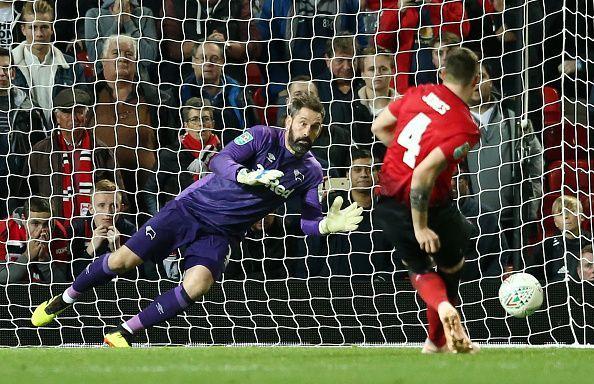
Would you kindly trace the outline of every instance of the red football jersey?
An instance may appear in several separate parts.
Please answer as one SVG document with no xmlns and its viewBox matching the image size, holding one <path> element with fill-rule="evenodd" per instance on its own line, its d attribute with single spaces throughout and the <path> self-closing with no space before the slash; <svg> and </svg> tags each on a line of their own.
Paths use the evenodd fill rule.
<svg viewBox="0 0 594 384">
<path fill-rule="evenodd" d="M 398 201 L 408 205 L 411 181 L 415 166 L 423 161 L 427 155 L 437 147 L 441 148 L 447 159 L 448 165 L 437 178 L 429 202 L 432 207 L 448 200 L 452 175 L 458 162 L 464 158 L 470 148 L 474 147 L 480 138 L 478 127 L 471 115 L 467 104 L 445 86 L 430 84 L 409 89 L 403 97 L 391 103 L 388 108 L 397 119 L 394 131 L 394 141 L 387 151 L 380 174 L 381 194 L 394 197 Z"/>
<path fill-rule="evenodd" d="M 22 253 L 26 250 L 27 242 L 27 234 L 25 224 L 13 218 L 0 221 L 0 262 L 10 263 L 15 262 Z M 50 242 L 50 255 L 53 261 L 66 263 L 71 261 L 71 257 L 69 247 L 69 241 L 67 232 L 64 226 L 58 221 L 54 221 L 54 225 L 51 233 L 54 237 Z M 29 274 L 23 277 L 23 282 L 31 281 L 32 282 L 40 282 L 41 275 L 36 265 L 32 264 L 29 267 Z"/>
</svg>

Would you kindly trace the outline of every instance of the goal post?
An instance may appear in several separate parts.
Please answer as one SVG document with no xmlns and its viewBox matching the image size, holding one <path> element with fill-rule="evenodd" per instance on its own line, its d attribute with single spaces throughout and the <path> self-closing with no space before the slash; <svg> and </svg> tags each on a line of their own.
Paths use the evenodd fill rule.
<svg viewBox="0 0 594 384">
<path fill-rule="evenodd" d="M 447 50 L 457 45 L 474 49 L 484 65 L 471 111 L 481 126 L 481 139 L 453 181 L 453 197 L 474 228 L 460 290 L 460 309 L 471 339 L 484 344 L 585 345 L 594 342 L 594 261 L 592 254 L 592 197 L 591 120 L 594 115 L 593 4 L 579 1 L 545 2 L 534 0 L 347 0 L 271 0 L 226 2 L 117 0 L 73 3 L 72 9 L 59 8 L 64 2 L 48 1 L 54 17 L 45 19 L 47 8 L 35 8 L 32 15 L 18 5 L 0 9 L 0 45 L 12 49 L 9 66 L 0 61 L 2 73 L 15 73 L 7 87 L 0 85 L 0 202 L 3 206 L 0 237 L 0 346 L 44 346 L 99 345 L 106 330 L 134 316 L 157 296 L 178 285 L 183 277 L 183 250 L 90 291 L 48 327 L 34 328 L 30 322 L 31 312 L 39 303 L 63 291 L 76 273 L 97 256 L 95 250 L 116 248 L 128 235 L 119 227 L 119 241 L 105 238 L 92 242 L 96 226 L 90 190 L 79 188 L 103 170 L 123 194 L 121 217 L 136 228 L 188 185 L 206 174 L 208 160 L 217 149 L 216 140 L 191 148 L 183 139 L 194 123 L 183 106 L 195 97 L 204 101 L 197 108 L 212 110 L 212 132 L 223 147 L 252 125 L 263 124 L 282 128 L 291 92 L 317 92 L 327 110 L 324 131 L 312 149 L 329 179 L 319 190 L 325 208 L 334 196 L 367 199 L 377 186 L 383 148 L 370 132 L 372 120 L 388 103 L 414 85 L 436 81 Z M 426 340 L 426 309 L 408 280 L 404 265 L 373 219 L 373 197 L 363 211 L 364 221 L 356 232 L 317 238 L 304 236 L 299 227 L 300 202 L 292 200 L 251 227 L 244 241 L 232 247 L 226 271 L 208 294 L 177 317 L 139 334 L 140 345 L 213 345 L 226 344 L 319 345 L 418 345 Z M 113 153 L 113 168 L 97 156 L 97 148 L 87 148 L 92 165 L 78 167 L 86 155 L 55 143 L 40 147 L 39 140 L 51 141 L 61 119 L 55 115 L 53 87 L 58 83 L 85 89 L 93 99 L 88 109 L 88 131 Z M 543 306 L 526 320 L 507 316 L 497 298 L 502 279 L 516 270 L 537 275 L 546 291 Z M 27 250 L 32 234 L 26 211 L 13 209 L 33 197 L 52 198 L 47 256 L 31 257 Z M 570 236 L 552 206 L 564 194 L 580 201 L 579 232 Z M 408 148 L 406 163 L 414 165 L 421 131 L 409 129 L 396 140 Z M 31 29 L 48 27 L 52 32 L 31 51 Z M 39 162 L 30 160 L 47 150 L 61 155 Z M 71 206 L 70 215 L 56 211 L 55 200 Z M 30 53 L 43 52 L 47 46 L 54 52 L 43 61 Z M 132 39 L 107 39 L 117 32 Z M 562 199 L 561 210 L 572 208 Z M 369 178 L 356 176 L 367 169 Z"/>
</svg>

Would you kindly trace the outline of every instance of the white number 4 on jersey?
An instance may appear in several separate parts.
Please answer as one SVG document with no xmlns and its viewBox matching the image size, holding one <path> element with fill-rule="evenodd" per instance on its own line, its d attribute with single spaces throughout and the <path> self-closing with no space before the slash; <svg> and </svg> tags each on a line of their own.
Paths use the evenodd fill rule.
<svg viewBox="0 0 594 384">
<path fill-rule="evenodd" d="M 403 162 L 413 169 L 416 164 L 416 159 L 420 152 L 420 142 L 423 134 L 432 120 L 424 113 L 419 113 L 412 119 L 408 123 L 403 129 L 399 136 L 398 135 L 397 143 L 407 149 L 403 157 Z"/>
</svg>

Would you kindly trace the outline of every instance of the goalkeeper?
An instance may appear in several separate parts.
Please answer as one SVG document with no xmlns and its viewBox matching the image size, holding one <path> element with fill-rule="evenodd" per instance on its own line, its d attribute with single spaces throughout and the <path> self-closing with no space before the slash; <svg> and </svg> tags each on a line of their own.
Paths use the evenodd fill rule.
<svg viewBox="0 0 594 384">
<path fill-rule="evenodd" d="M 117 251 L 101 255 L 81 273 L 64 293 L 40 304 L 33 313 L 31 320 L 36 327 L 45 325 L 80 298 L 86 291 L 110 281 L 114 277 L 140 265 L 147 260 L 161 261 L 175 249 L 185 246 L 184 261 L 185 274 L 181 285 L 159 296 L 138 314 L 105 335 L 104 343 L 114 347 L 129 347 L 132 334 L 175 316 L 206 293 L 224 270 L 231 242 L 239 242 L 251 224 L 273 211 L 291 197 L 300 196 L 302 201 L 301 226 L 305 234 L 318 235 L 355 230 L 362 219 L 362 209 L 354 203 L 341 211 L 342 199 L 336 197 L 326 218 L 322 217 L 317 189 L 323 178 L 321 166 L 309 151 L 322 129 L 324 110 L 318 98 L 312 95 L 305 95 L 293 100 L 285 131 L 260 125 L 252 127 L 226 146 L 210 163 L 212 174 L 192 184 L 148 222 Z"/>
</svg>

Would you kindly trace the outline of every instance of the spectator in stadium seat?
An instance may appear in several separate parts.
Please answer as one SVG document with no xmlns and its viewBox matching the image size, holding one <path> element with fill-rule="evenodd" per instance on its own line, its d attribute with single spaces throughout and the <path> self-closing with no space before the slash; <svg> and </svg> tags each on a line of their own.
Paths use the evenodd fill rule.
<svg viewBox="0 0 594 384">
<path fill-rule="evenodd" d="M 260 60 L 265 63 L 271 63 L 265 65 L 266 82 L 271 84 L 269 91 L 271 100 L 274 102 L 278 93 L 284 89 L 283 84 L 288 83 L 289 79 L 301 75 L 307 75 L 315 79 L 319 74 L 326 71 L 326 64 L 323 59 L 327 49 L 327 42 L 332 40 L 334 36 L 341 34 L 349 34 L 353 37 L 363 29 L 363 23 L 357 23 L 357 16 L 360 4 L 360 0 L 343 0 L 339 1 L 331 0 L 307 0 L 295 2 L 291 0 L 265 0 L 262 5 L 262 11 L 258 18 L 258 25 L 264 46 L 262 50 L 263 56 Z"/>
<path fill-rule="evenodd" d="M 351 187 L 349 191 L 341 191 L 334 193 L 335 197 L 331 197 L 326 201 L 331 201 L 340 194 L 347 203 L 356 202 L 359 207 L 363 207 L 363 219 L 357 231 L 343 234 L 333 234 L 328 237 L 328 252 L 329 256 L 321 275 L 326 276 L 334 276 L 349 277 L 353 280 L 365 281 L 376 280 L 388 280 L 388 274 L 393 270 L 392 259 L 393 247 L 385 238 L 382 231 L 375 231 L 372 225 L 371 216 L 374 183 L 377 179 L 377 170 L 373 169 L 373 161 L 371 151 L 354 149 L 352 156 L 353 160 L 348 173 L 348 178 Z"/>
<path fill-rule="evenodd" d="M 94 138 L 88 126 L 91 101 L 90 95 L 81 89 L 63 89 L 54 100 L 54 115 L 56 126 L 52 131 L 51 135 L 34 145 L 31 154 L 22 174 L 31 175 L 28 181 L 21 183 L 20 192 L 23 196 L 38 195 L 51 198 L 52 208 L 52 216 L 58 218 L 69 219 L 74 216 L 85 216 L 90 206 L 90 196 L 93 180 L 105 178 L 114 179 L 114 170 L 115 166 L 112 152 L 100 141 Z M 115 172 L 118 184 L 122 185 L 119 173 Z"/>
<path fill-rule="evenodd" d="M 157 148 L 157 127 L 164 131 L 174 126 L 170 114 L 165 106 L 173 106 L 173 101 L 169 94 L 160 90 L 156 86 L 140 80 L 137 74 L 137 45 L 134 39 L 125 35 L 111 35 L 105 43 L 101 57 L 103 70 L 95 86 L 96 102 L 94 109 L 94 132 L 96 139 L 104 143 L 113 150 L 118 168 L 123 175 L 125 191 L 132 194 L 137 191 L 137 186 L 145 185 L 149 172 L 153 167 L 156 159 L 155 152 Z"/>
<path fill-rule="evenodd" d="M 45 138 L 45 132 L 43 124 L 44 118 L 40 109 L 34 109 L 27 93 L 20 89 L 11 85 L 15 75 L 15 69 L 10 67 L 11 61 L 10 50 L 0 47 L 0 218 L 5 218 L 12 209 L 12 198 L 16 197 L 18 186 L 28 175 L 21 174 L 24 165 L 28 160 L 32 145 Z M 11 200 L 11 207 L 7 205 L 9 196 Z"/>
<path fill-rule="evenodd" d="M 44 113 L 47 131 L 52 128 L 51 118 L 54 105 L 53 101 L 55 97 L 62 89 L 69 88 L 74 84 L 85 80 L 82 67 L 70 56 L 63 53 L 52 44 L 54 14 L 54 9 L 51 4 L 44 0 L 35 0 L 24 5 L 21 17 L 20 28 L 26 39 L 12 50 L 13 62 L 16 67 L 16 76 L 13 85 L 27 89 L 30 93 L 34 106 L 41 108 Z"/>
<path fill-rule="evenodd" d="M 252 225 L 248 231 L 245 239 L 239 244 L 232 248 L 229 263 L 225 271 L 225 279 L 249 279 L 260 280 L 285 279 L 293 272 L 295 237 L 288 235 L 286 228 L 288 228 L 283 217 L 275 213 L 266 216 Z"/>
<path fill-rule="evenodd" d="M 417 41 L 422 40 L 429 40 L 445 31 L 449 31 L 462 37 L 469 33 L 470 27 L 466 18 L 462 1 L 448 1 L 438 0 L 419 2 L 412 0 L 396 0 L 390 2 L 380 15 L 378 31 L 375 41 L 376 45 L 393 52 L 398 52 L 396 56 L 396 91 L 403 95 L 410 85 L 411 65 L 414 54 L 419 47 Z"/>
<path fill-rule="evenodd" d="M 458 171 L 453 175 L 451 185 L 451 195 L 453 200 L 457 200 L 458 208 L 472 227 L 472 233 L 465 257 L 465 263 L 462 273 L 462 281 L 468 281 L 488 277 L 500 277 L 510 263 L 508 251 L 508 245 L 506 237 L 501 232 L 497 213 L 479 202 L 476 196 L 470 194 L 470 180 L 468 172 L 464 166 L 460 166 Z"/>
<path fill-rule="evenodd" d="M 509 71 L 511 69 L 509 61 L 513 58 L 509 54 L 514 48 L 513 44 L 517 39 L 517 35 L 516 31 L 505 24 L 505 20 L 509 20 L 511 15 L 505 5 L 505 0 L 471 0 L 465 2 L 465 5 L 470 25 L 470 31 L 464 42 L 464 46 L 476 52 L 480 52 L 483 58 L 493 70 L 492 77 L 496 78 L 500 77 L 504 68 Z"/>
<path fill-rule="evenodd" d="M 259 32 L 255 23 L 246 21 L 251 17 L 249 10 L 249 1 L 243 0 L 244 8 L 242 8 L 241 21 L 236 19 L 231 24 L 234 26 L 230 28 L 228 24 L 218 26 L 206 39 L 224 44 L 225 56 L 226 63 L 223 69 L 223 73 L 235 79 L 242 84 L 247 84 L 248 80 L 246 63 L 249 65 L 249 60 L 253 61 L 260 56 L 261 44 L 254 43 L 254 40 L 259 40 Z M 231 2 L 220 2 L 228 4 Z M 249 30 L 246 28 L 250 25 Z M 226 33 L 229 29 L 229 34 Z"/>
<path fill-rule="evenodd" d="M 393 100 L 399 96 L 396 92 L 390 85 L 393 76 L 394 64 L 393 54 L 382 49 L 367 48 L 362 51 L 362 55 L 358 60 L 358 67 L 361 72 L 361 76 L 364 81 L 364 86 L 358 90 L 358 103 L 365 107 L 370 115 L 374 118 Z"/>
<path fill-rule="evenodd" d="M 380 48 L 370 48 L 363 49 L 362 55 L 358 57 L 358 68 L 365 83 L 366 84 L 357 91 L 357 99 L 353 104 L 353 115 L 352 138 L 354 144 L 361 148 L 372 148 L 371 144 L 375 141 L 374 136 L 371 131 L 371 124 L 375 118 L 391 101 L 400 96 L 396 92 L 390 85 L 393 79 L 394 65 L 394 54 Z M 373 154 L 376 160 L 382 161 L 386 149 L 384 145 L 378 142 L 373 145 Z"/>
<path fill-rule="evenodd" d="M 360 9 L 358 17 L 358 22 L 362 24 L 362 28 L 358 32 L 358 38 L 362 38 L 361 44 L 365 47 L 373 47 L 375 44 L 375 35 L 377 34 L 378 28 L 379 16 L 383 9 L 390 8 L 390 2 L 395 0 L 362 0 L 360 3 Z"/>
<path fill-rule="evenodd" d="M 84 17 L 88 9 L 98 6 L 98 0 L 78 0 L 74 2 L 71 0 L 45 0 L 51 4 L 55 12 L 53 26 L 54 45 L 63 52 L 76 57 L 73 49 L 84 49 L 84 42 L 80 40 L 84 35 Z M 18 27 L 14 29 L 13 41 L 18 44 L 26 39 Z M 13 1 L 14 5 L 15 11 L 22 14 L 23 5 L 30 1 Z"/>
<path fill-rule="evenodd" d="M 319 93 L 316 85 L 309 76 L 304 75 L 302 76 L 298 76 L 291 80 L 287 87 L 286 91 L 279 93 L 278 105 L 286 105 L 286 107 L 281 107 L 278 112 L 277 121 L 277 126 L 281 127 L 285 127 L 285 120 L 288 114 L 288 110 L 294 98 L 307 93 L 313 93 L 319 97 Z"/>
<path fill-rule="evenodd" d="M 471 190 L 478 198 L 480 204 L 500 213 L 502 227 L 509 228 L 513 213 L 515 180 L 513 178 L 513 169 L 517 151 L 523 150 L 526 161 L 523 165 L 527 180 L 530 198 L 537 200 L 542 194 L 542 185 L 540 179 L 542 172 L 542 147 L 534 134 L 529 134 L 527 125 L 526 134 L 522 140 L 517 139 L 521 132 L 517 132 L 515 112 L 504 105 L 497 97 L 491 79 L 489 67 L 483 62 L 480 67 L 481 82 L 477 86 L 470 101 L 471 113 L 478 122 L 481 135 L 480 143 L 469 152 L 467 158 L 471 181 Z M 535 215 L 535 209 L 531 209 L 531 216 Z"/>
<path fill-rule="evenodd" d="M 324 124 L 324 128 L 311 151 L 319 162 L 326 173 L 332 176 L 344 177 L 350 164 L 349 149 L 352 141 L 351 136 L 351 127 L 353 120 L 353 104 L 357 87 L 353 87 L 354 77 L 354 68 L 353 64 L 355 48 L 353 37 L 344 35 L 328 40 L 326 51 L 326 60 L 327 70 L 324 76 L 315 79 L 321 100 L 325 106 L 326 112 Z"/>
<path fill-rule="evenodd" d="M 95 62 L 98 58 L 98 52 L 102 52 L 106 37 L 116 34 L 126 34 L 138 40 L 138 55 L 139 63 L 145 67 L 153 66 L 158 55 L 158 38 L 156 28 L 156 19 L 150 9 L 139 5 L 138 0 L 103 0 L 101 7 L 88 10 L 85 16 L 85 28 L 84 39 L 89 61 Z"/>
<path fill-rule="evenodd" d="M 580 262 L 575 273 L 574 277 L 578 282 L 582 281 L 594 282 L 594 256 L 593 249 L 591 244 L 587 244 L 582 250 L 581 253 Z"/>
<path fill-rule="evenodd" d="M 116 250 L 128 240 L 136 231 L 136 227 L 121 214 L 122 208 L 122 194 L 111 180 L 104 179 L 96 182 L 93 189 L 91 205 L 87 215 L 72 219 L 69 238 L 72 238 L 72 253 L 74 257 L 72 263 L 72 272 L 74 276 L 80 274 L 95 257 L 107 252 Z"/>
<path fill-rule="evenodd" d="M 321 100 L 324 104 L 326 108 L 326 119 L 325 123 L 331 124 L 342 123 L 343 129 L 350 131 L 350 124 L 353 120 L 352 104 L 355 99 L 355 92 L 363 83 L 359 79 L 355 80 L 355 68 L 354 64 L 355 44 L 353 36 L 349 36 L 342 35 L 329 40 L 326 47 L 325 58 L 327 69 L 322 75 L 315 78 Z"/>
<path fill-rule="evenodd" d="M 0 284 L 13 283 L 27 283 L 32 282 L 55 283 L 68 281 L 71 259 L 67 239 L 67 232 L 59 221 L 51 219 L 50 206 L 47 199 L 31 197 L 22 208 L 15 210 L 14 216 L 0 222 Z"/>
<path fill-rule="evenodd" d="M 451 48 L 456 47 L 461 45 L 461 40 L 459 36 L 451 32 L 443 31 L 440 36 L 434 37 L 431 46 L 431 55 L 430 60 L 424 55 L 419 54 L 416 71 L 416 84 L 423 84 L 430 83 L 437 84 L 441 82 L 439 75 L 439 69 L 444 67 L 447 59 L 447 54 Z M 425 53 L 426 49 L 421 51 Z"/>
<path fill-rule="evenodd" d="M 552 211 L 555 225 L 559 231 L 558 235 L 545 239 L 541 246 L 537 247 L 533 255 L 526 272 L 531 273 L 541 281 L 551 282 L 567 280 L 568 275 L 577 278 L 576 272 L 580 266 L 580 257 L 582 250 L 586 245 L 591 244 L 591 234 L 581 229 L 581 225 L 584 219 L 582 203 L 573 196 L 562 195 L 553 202 Z"/>
<path fill-rule="evenodd" d="M 350 155 L 351 141 L 350 132 L 340 126 L 332 125 L 324 125 L 320 134 L 310 151 L 321 164 L 324 174 L 334 177 L 344 177 L 350 164 Z"/>
<path fill-rule="evenodd" d="M 154 216 L 160 208 L 208 171 L 208 165 L 212 156 L 220 150 L 221 144 L 217 135 L 213 133 L 214 125 L 213 109 L 208 101 L 193 97 L 186 102 L 182 110 L 183 127 L 185 131 L 176 144 L 163 148 L 159 152 L 159 159 L 153 168 L 154 176 L 149 178 L 145 187 L 145 211 Z"/>
<path fill-rule="evenodd" d="M 544 39 L 536 42 L 543 43 L 545 62 L 541 63 L 543 79 L 546 84 L 553 86 L 572 100 L 579 99 L 587 99 L 592 75 L 594 71 L 594 63 L 591 59 L 591 54 L 594 50 L 594 43 L 590 37 L 594 26 L 594 21 L 591 10 L 591 3 L 575 0 L 568 0 L 562 3 L 555 1 L 544 1 L 544 7 L 546 18 Z"/>
<path fill-rule="evenodd" d="M 207 41 L 207 42 L 194 45 L 192 59 L 193 73 L 185 79 L 181 91 L 182 104 L 192 97 L 197 97 L 209 100 L 215 112 L 215 126 L 222 129 L 221 138 L 224 144 L 228 143 L 240 134 L 247 126 L 251 126 L 254 120 L 246 112 L 246 105 L 244 97 L 244 88 L 234 79 L 223 74 L 223 68 L 225 61 L 223 45 L 219 43 Z"/>
<path fill-rule="evenodd" d="M 181 7 L 177 0 L 165 0 L 163 6 L 163 36 L 167 38 L 161 42 L 162 55 L 164 59 L 176 63 L 181 63 L 191 58 L 194 44 L 208 40 L 213 40 L 225 43 L 225 52 L 227 63 L 224 72 L 244 84 L 246 80 L 246 68 L 244 64 L 249 60 L 254 61 L 260 54 L 261 47 L 257 44 L 247 43 L 259 40 L 259 31 L 253 19 L 257 16 L 252 14 L 249 0 L 228 1 L 214 0 L 186 0 Z M 183 76 L 180 76 L 179 65 L 164 63 L 163 69 L 171 69 L 170 74 L 165 71 L 161 72 L 165 79 L 177 77 L 176 81 L 172 79 L 174 84 L 179 84 Z"/>
</svg>

